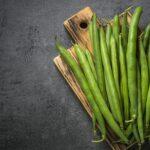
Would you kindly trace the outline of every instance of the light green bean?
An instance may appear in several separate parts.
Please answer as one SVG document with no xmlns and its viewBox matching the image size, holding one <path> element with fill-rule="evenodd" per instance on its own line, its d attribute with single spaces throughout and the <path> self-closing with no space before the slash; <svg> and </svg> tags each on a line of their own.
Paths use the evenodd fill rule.
<svg viewBox="0 0 150 150">
<path fill-rule="evenodd" d="M 97 18 L 95 13 L 94 12 L 92 20 L 93 26 L 93 41 L 94 39 L 93 43 L 94 55 L 94 60 L 95 66 L 97 77 L 97 82 L 100 90 L 104 98 L 106 99 L 107 97 L 105 85 L 104 73 L 102 64 L 102 60 L 100 47 L 99 40 L 99 34 L 97 26 Z"/>
<path fill-rule="evenodd" d="M 141 95 L 142 94 L 141 91 L 141 80 L 139 67 L 137 65 L 137 75 L 138 77 L 137 78 L 138 82 L 137 80 L 138 84 L 138 111 L 137 120 L 137 124 L 139 135 L 141 142 L 142 143 L 144 143 L 144 136 L 143 121 L 142 107 L 141 98 L 142 98 Z"/>
<path fill-rule="evenodd" d="M 88 102 L 89 102 L 95 116 L 98 122 L 98 124 L 100 128 L 100 130 L 102 134 L 102 139 L 104 140 L 106 137 L 106 130 L 104 120 L 102 115 L 99 109 L 97 104 L 96 104 L 93 96 L 91 92 L 87 81 L 82 71 L 77 63 L 72 57 L 70 53 L 61 45 L 58 43 L 56 43 L 56 46 L 59 51 L 61 56 L 63 59 L 71 69 L 75 76 L 80 86 L 84 93 L 87 98 Z"/>
<path fill-rule="evenodd" d="M 124 116 L 125 120 L 129 120 L 129 100 L 128 89 L 127 82 L 128 84 L 127 77 L 126 64 L 125 53 L 124 48 L 123 50 L 121 35 L 119 37 L 119 54 L 120 70 L 120 82 L 121 90 L 120 88 L 121 92 L 121 97 L 123 100 L 124 112 Z"/>
<path fill-rule="evenodd" d="M 136 44 L 137 38 L 137 33 L 139 20 L 142 12 L 142 8 L 141 7 L 137 7 L 135 10 L 134 14 L 133 14 L 129 30 L 128 40 L 127 49 L 126 57 L 127 63 L 127 68 L 128 86 L 130 102 L 130 109 L 131 119 L 134 121 L 136 119 L 137 115 L 137 73 L 136 69 L 137 65 L 136 53 L 137 49 L 136 47 L 137 43 Z"/>
<path fill-rule="evenodd" d="M 110 94 L 112 98 L 113 108 L 111 109 L 115 109 L 116 112 L 115 112 L 114 116 L 117 116 L 117 120 L 122 128 L 123 128 L 123 120 L 121 112 L 121 109 L 119 103 L 119 96 L 116 85 L 115 86 L 115 81 L 113 75 L 113 73 L 111 69 L 111 66 L 108 53 L 107 46 L 106 42 L 105 33 L 103 29 L 103 28 L 102 26 L 100 31 L 101 37 L 101 52 L 102 58 L 104 69 L 106 73 L 105 76 L 106 74 L 106 80 L 107 78 L 108 85 L 110 92 Z"/>
<path fill-rule="evenodd" d="M 77 55 L 79 62 L 82 68 L 89 85 L 90 85 L 90 89 L 94 97 L 96 102 L 99 107 L 99 108 L 105 119 L 109 125 L 113 130 L 121 139 L 122 140 L 127 143 L 128 143 L 128 140 L 122 131 L 119 127 L 117 123 L 115 121 L 111 113 L 108 108 L 106 103 L 100 91 L 96 82 L 92 73 L 89 65 L 86 61 L 86 58 L 83 51 L 80 47 L 79 45 L 75 45 L 75 51 Z"/>
<path fill-rule="evenodd" d="M 142 104 L 142 111 L 144 115 L 145 112 L 145 108 L 146 104 L 147 96 L 149 85 L 149 80 L 148 67 L 147 58 L 145 53 L 143 44 L 141 38 L 139 42 L 140 44 L 139 43 L 140 51 L 140 62 L 141 78 L 141 92 L 142 98 L 141 96 Z"/>
</svg>

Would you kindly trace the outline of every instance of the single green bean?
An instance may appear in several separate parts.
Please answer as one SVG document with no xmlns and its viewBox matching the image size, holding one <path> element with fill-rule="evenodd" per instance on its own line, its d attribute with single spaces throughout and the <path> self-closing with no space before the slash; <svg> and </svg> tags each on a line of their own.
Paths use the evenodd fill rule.
<svg viewBox="0 0 150 150">
<path fill-rule="evenodd" d="M 80 86 L 84 93 L 87 98 L 88 102 L 89 102 L 95 116 L 98 122 L 102 135 L 102 136 L 103 141 L 106 137 L 106 130 L 104 120 L 102 115 L 99 109 L 97 104 L 96 104 L 93 96 L 91 92 L 87 81 L 81 69 L 77 63 L 72 57 L 70 53 L 61 45 L 58 43 L 56 43 L 56 46 L 59 51 L 61 56 L 63 59 L 71 69 L 75 76 Z"/>
<path fill-rule="evenodd" d="M 141 142 L 142 143 L 144 143 L 144 136 L 143 121 L 142 107 L 141 98 L 142 98 L 141 95 L 142 94 L 141 91 L 141 80 L 139 66 L 136 67 L 138 67 L 137 70 L 137 78 L 138 82 L 137 80 L 138 86 L 138 111 L 137 120 L 137 124 L 139 135 Z"/>
<path fill-rule="evenodd" d="M 111 25 L 109 24 L 107 24 L 106 33 L 106 39 L 107 45 L 109 56 L 111 56 L 110 47 L 110 41 L 112 29 L 111 30 Z"/>
<path fill-rule="evenodd" d="M 112 96 L 113 110 L 114 108 L 116 112 L 115 112 L 114 116 L 117 116 L 117 120 L 122 128 L 123 128 L 123 120 L 121 112 L 121 109 L 119 103 L 119 96 L 116 85 L 115 86 L 115 81 L 113 75 L 113 73 L 111 69 L 111 66 L 108 53 L 106 41 L 105 34 L 103 27 L 102 26 L 100 30 L 101 46 L 101 52 L 102 58 L 104 69 L 106 73 L 106 77 L 108 85 L 110 92 L 111 98 Z"/>
<path fill-rule="evenodd" d="M 126 64 L 125 53 L 125 52 L 123 48 L 122 43 L 121 34 L 119 37 L 119 54 L 120 70 L 120 82 L 121 90 L 120 88 L 121 92 L 121 98 L 123 99 L 124 111 L 124 116 L 125 120 L 129 120 L 129 99 L 128 90 L 127 81 L 128 83 L 127 78 Z"/>
<path fill-rule="evenodd" d="M 112 26 L 113 30 L 113 34 L 116 41 L 118 47 L 119 39 L 119 34 L 120 30 L 119 23 L 119 16 L 117 15 L 115 15 L 113 21 L 113 28 Z"/>
<path fill-rule="evenodd" d="M 112 98 L 110 94 L 110 90 L 108 86 L 108 82 L 106 78 L 106 73 L 104 72 L 105 77 L 106 89 L 108 100 L 109 104 L 108 102 L 109 107 L 111 110 L 112 114 L 117 121 L 117 116 L 115 111 L 116 111 L 113 107 L 113 105 Z"/>
<path fill-rule="evenodd" d="M 146 107 L 146 128 L 148 129 L 149 128 L 150 120 L 150 86 L 149 84 L 149 89 L 147 98 Z"/>
<path fill-rule="evenodd" d="M 96 118 L 94 112 L 92 115 L 92 119 L 93 129 L 93 133 L 95 137 L 96 129 Z"/>
<path fill-rule="evenodd" d="M 120 97 L 120 93 L 119 80 L 119 68 L 118 63 L 119 65 L 118 58 L 118 52 L 117 45 L 115 39 L 113 35 L 111 35 L 110 43 L 111 57 L 112 70 L 115 82 L 115 86 L 116 85 L 119 97 Z M 119 102 L 121 110 L 123 110 L 123 105 L 121 99 L 122 98 L 118 99 L 121 100 Z"/>
<path fill-rule="evenodd" d="M 137 124 L 134 122 L 132 126 L 133 128 L 133 134 L 135 138 L 138 143 L 140 142 L 140 139 L 139 134 L 137 128 Z"/>
<path fill-rule="evenodd" d="M 113 130 L 121 139 L 122 140 L 126 143 L 128 143 L 128 140 L 122 131 L 119 127 L 117 123 L 115 121 L 111 113 L 108 108 L 106 103 L 100 91 L 96 82 L 92 73 L 89 65 L 86 60 L 86 58 L 83 51 L 79 45 L 75 45 L 74 48 L 75 46 L 75 51 L 77 55 L 78 59 L 84 73 L 89 85 L 90 85 L 90 89 L 100 110 L 103 115 L 105 119 L 109 125 Z"/>
<path fill-rule="evenodd" d="M 128 137 L 132 134 L 133 130 L 133 126 L 132 128 L 133 124 L 129 124 L 126 130 L 125 131 L 125 135 Z"/>
<path fill-rule="evenodd" d="M 85 50 L 85 53 L 86 57 L 91 69 L 95 79 L 97 81 L 96 71 L 95 68 L 93 60 L 91 55 L 89 51 L 90 50 Z"/>
<path fill-rule="evenodd" d="M 101 52 L 100 48 L 99 39 L 99 34 L 97 26 L 97 18 L 95 13 L 94 12 L 92 20 L 93 22 L 92 21 L 93 25 L 93 38 L 94 42 L 93 40 L 94 56 L 94 60 L 95 66 L 97 77 L 97 82 L 100 90 L 104 98 L 106 99 L 107 95 L 106 93 L 105 82 L 103 69 L 102 62 Z"/>
<path fill-rule="evenodd" d="M 122 44 L 124 48 L 125 52 L 126 52 L 127 47 L 128 35 L 128 26 L 127 17 L 127 13 L 126 11 L 123 15 L 122 24 L 122 28 L 121 32 L 122 34 L 123 44 Z"/>
<path fill-rule="evenodd" d="M 126 55 L 127 65 L 127 69 L 128 85 L 129 94 L 130 102 L 130 109 L 131 119 L 134 120 L 136 119 L 137 115 L 137 79 L 136 62 L 136 49 L 137 33 L 139 20 L 142 12 L 142 8 L 141 7 L 137 7 L 132 17 L 131 23 L 130 25 L 128 38 L 127 51 Z"/>
<path fill-rule="evenodd" d="M 149 23 L 144 32 L 143 43 L 145 51 L 146 53 L 147 51 L 147 49 L 149 45 L 147 44 L 149 44 L 150 34 L 150 25 Z"/>
<path fill-rule="evenodd" d="M 145 53 L 143 44 L 141 38 L 139 42 L 140 44 L 139 43 L 140 51 L 140 62 L 141 78 L 141 91 L 142 99 L 141 97 L 142 103 L 142 111 L 144 115 L 145 112 L 145 108 L 146 104 L 147 96 L 149 85 L 149 80 L 148 67 L 147 58 Z"/>
</svg>

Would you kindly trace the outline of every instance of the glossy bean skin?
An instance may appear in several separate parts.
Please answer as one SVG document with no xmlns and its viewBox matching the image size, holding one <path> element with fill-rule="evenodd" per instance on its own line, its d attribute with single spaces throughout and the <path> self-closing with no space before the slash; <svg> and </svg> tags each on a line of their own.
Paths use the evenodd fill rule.
<svg viewBox="0 0 150 150">
<path fill-rule="evenodd" d="M 117 15 L 115 15 L 113 21 L 113 28 L 112 26 L 113 30 L 113 34 L 116 41 L 118 47 L 119 37 L 120 30 L 119 23 L 119 16 Z"/>
<path fill-rule="evenodd" d="M 79 45 L 75 45 L 75 51 L 77 55 L 79 62 L 82 68 L 89 85 L 90 85 L 90 89 L 100 110 L 105 119 L 114 132 L 126 143 L 128 143 L 128 140 L 118 125 L 115 121 L 111 113 L 108 108 L 106 103 L 101 93 L 95 80 L 94 81 L 94 77 L 90 69 L 90 67 L 86 61 L 86 58 L 82 49 L 81 49 Z"/>
<path fill-rule="evenodd" d="M 146 125 L 145 125 L 147 129 L 149 128 L 150 120 L 150 84 L 149 86 L 148 95 L 147 96 L 146 109 Z"/>
<path fill-rule="evenodd" d="M 129 29 L 128 42 L 127 47 L 126 60 L 127 64 L 127 68 L 128 86 L 130 102 L 130 109 L 131 119 L 134 120 L 136 119 L 137 115 L 137 73 L 136 69 L 137 65 L 136 52 L 137 54 L 136 49 L 137 33 L 139 20 L 142 12 L 142 8 L 141 7 L 137 7 L 132 17 L 131 23 Z"/>
<path fill-rule="evenodd" d="M 106 137 L 106 132 L 105 123 L 102 115 L 96 103 L 95 104 L 95 100 L 91 92 L 87 81 L 84 74 L 83 73 L 81 69 L 77 63 L 72 57 L 70 53 L 61 45 L 58 43 L 56 43 L 56 46 L 59 51 L 60 54 L 63 59 L 67 64 L 70 68 L 71 70 L 74 74 L 80 86 L 84 93 L 87 98 L 88 102 L 89 102 L 92 109 L 95 117 L 98 122 L 102 135 L 102 139 L 105 139 Z"/>
<path fill-rule="evenodd" d="M 141 96 L 142 104 L 142 109 L 144 115 L 145 112 L 145 108 L 146 104 L 147 96 L 149 85 L 149 73 L 148 68 L 147 57 L 145 53 L 144 47 L 141 38 L 139 42 L 140 43 L 139 45 L 140 49 L 139 47 L 140 55 L 140 62 L 141 78 L 141 92 L 142 98 Z"/>
<path fill-rule="evenodd" d="M 123 128 L 123 120 L 121 112 L 121 109 L 119 103 L 120 99 L 119 101 L 119 96 L 116 85 L 115 86 L 115 81 L 113 75 L 113 73 L 111 69 L 111 64 L 109 58 L 107 47 L 106 41 L 105 34 L 103 27 L 102 26 L 100 30 L 101 46 L 101 52 L 103 64 L 106 75 L 106 77 L 108 85 L 110 92 L 111 98 L 112 96 L 113 110 L 114 108 L 116 112 L 115 112 L 114 116 L 117 116 L 117 120 L 122 128 Z"/>
<path fill-rule="evenodd" d="M 107 45 L 109 56 L 111 56 L 110 47 L 110 40 L 112 32 L 112 29 L 110 24 L 107 24 L 106 31 L 106 39 Z"/>
<path fill-rule="evenodd" d="M 141 78 L 140 73 L 139 66 L 137 66 L 137 75 L 138 77 L 137 78 L 138 82 L 137 80 L 138 86 L 138 110 L 137 121 L 137 125 L 140 139 L 141 143 L 144 143 L 144 135 L 143 120 L 142 108 L 141 97 L 142 99 L 141 93 L 142 95 L 141 90 Z"/>
<path fill-rule="evenodd" d="M 111 62 L 112 70 L 115 82 L 115 86 L 116 85 L 119 97 L 120 97 L 120 92 L 119 81 L 119 67 L 118 63 L 119 65 L 118 58 L 118 50 L 117 45 L 115 39 L 113 35 L 111 35 L 110 43 L 111 55 Z M 123 105 L 121 99 L 122 98 L 119 98 L 120 101 L 119 102 L 121 110 L 123 110 Z"/>
<path fill-rule="evenodd" d="M 121 31 L 122 35 L 123 44 L 122 44 L 124 48 L 124 49 L 126 53 L 128 39 L 128 26 L 127 17 L 127 13 L 126 11 L 123 15 L 122 23 L 122 27 Z"/>
<path fill-rule="evenodd" d="M 94 12 L 92 20 L 93 26 L 93 44 L 94 56 L 94 60 L 95 66 L 97 77 L 97 82 L 100 90 L 104 98 L 106 99 L 107 95 L 106 94 L 105 82 L 103 69 L 102 62 L 101 52 L 100 48 L 99 39 L 99 34 L 97 26 L 97 18 L 95 13 Z"/>
<path fill-rule="evenodd" d="M 126 64 L 125 49 L 123 49 L 122 43 L 122 39 L 120 34 L 119 39 L 119 56 L 120 72 L 120 85 L 121 97 L 123 100 L 124 112 L 124 116 L 125 120 L 129 120 L 129 100 L 128 87 L 128 83 L 127 85 L 128 81 L 127 76 Z"/>
<path fill-rule="evenodd" d="M 149 47 L 150 33 L 150 23 L 146 28 L 144 33 L 143 42 L 144 47 L 145 51 L 146 53 L 147 51 L 148 46 Z"/>
<path fill-rule="evenodd" d="M 85 53 L 86 57 L 91 69 L 95 79 L 97 82 L 97 77 L 95 68 L 93 60 L 91 55 L 89 51 L 87 50 L 85 50 Z"/>
</svg>

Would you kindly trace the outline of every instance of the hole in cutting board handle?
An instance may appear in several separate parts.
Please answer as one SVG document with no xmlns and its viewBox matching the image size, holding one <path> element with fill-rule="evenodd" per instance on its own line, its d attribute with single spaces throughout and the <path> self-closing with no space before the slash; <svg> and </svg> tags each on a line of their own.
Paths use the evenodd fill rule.
<svg viewBox="0 0 150 150">
<path fill-rule="evenodd" d="M 82 29 L 86 29 L 88 27 L 88 23 L 86 21 L 82 21 L 81 23 L 80 21 L 80 28 Z"/>
</svg>

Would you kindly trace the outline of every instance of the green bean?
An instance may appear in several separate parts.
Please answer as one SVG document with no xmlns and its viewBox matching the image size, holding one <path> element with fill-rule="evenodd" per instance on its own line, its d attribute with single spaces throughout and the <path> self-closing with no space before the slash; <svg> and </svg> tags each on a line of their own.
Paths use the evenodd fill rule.
<svg viewBox="0 0 150 150">
<path fill-rule="evenodd" d="M 106 96 L 105 82 L 103 69 L 102 62 L 100 47 L 99 40 L 99 35 L 97 27 L 97 18 L 95 12 L 93 15 L 93 37 L 94 43 L 93 41 L 94 55 L 95 66 L 97 77 L 97 82 L 100 90 L 104 98 L 106 99 L 107 95 Z"/>
<path fill-rule="evenodd" d="M 122 24 L 122 32 L 121 30 L 122 34 L 123 44 L 122 44 L 124 48 L 125 52 L 126 52 L 127 47 L 128 35 L 128 26 L 127 17 L 127 13 L 126 11 L 123 15 Z"/>
<path fill-rule="evenodd" d="M 141 142 L 142 143 L 144 143 L 144 136 L 143 121 L 142 108 L 141 97 L 141 93 L 142 95 L 141 90 L 141 80 L 139 67 L 137 66 L 138 67 L 137 70 L 137 78 L 138 82 L 137 80 L 138 84 L 138 111 L 137 120 L 137 124 L 139 135 Z"/>
<path fill-rule="evenodd" d="M 91 55 L 89 51 L 87 50 L 85 50 L 85 54 L 91 69 L 95 79 L 97 81 L 96 71 L 95 68 L 93 60 Z"/>
<path fill-rule="evenodd" d="M 120 33 L 119 24 L 119 16 L 117 15 L 115 15 L 113 21 L 113 34 L 116 41 L 118 47 L 119 37 L 119 31 Z"/>
<path fill-rule="evenodd" d="M 88 30 L 91 42 L 93 48 L 93 25 L 91 21 L 88 26 Z"/>
<path fill-rule="evenodd" d="M 110 91 L 110 94 L 112 98 L 113 108 L 111 109 L 115 109 L 116 112 L 115 112 L 114 116 L 117 116 L 117 120 L 122 128 L 123 128 L 123 119 L 121 113 L 121 109 L 119 103 L 119 97 L 116 85 L 115 86 L 115 82 L 111 68 L 111 66 L 108 53 L 106 41 L 105 34 L 102 26 L 100 30 L 101 46 L 101 52 L 102 58 L 104 69 L 104 70 L 106 73 L 106 78 L 108 82 L 108 86 Z"/>
<path fill-rule="evenodd" d="M 142 108 L 143 114 L 144 114 L 146 103 L 147 96 L 149 85 L 149 80 L 148 67 L 147 58 L 145 53 L 143 44 L 141 38 L 139 42 L 140 44 L 139 43 L 140 51 L 140 60 L 141 76 L 141 91 L 142 99 L 141 97 L 142 101 Z"/>
<path fill-rule="evenodd" d="M 122 42 L 121 35 L 119 37 L 119 54 L 120 70 L 120 78 L 121 94 L 121 98 L 123 99 L 124 111 L 124 116 L 125 120 L 129 120 L 129 99 L 128 90 L 127 81 L 128 83 L 127 78 L 126 64 L 125 53 L 125 52 L 122 46 Z"/>
<path fill-rule="evenodd" d="M 95 137 L 96 129 L 96 118 L 94 113 L 93 112 L 92 118 L 93 130 L 94 135 Z"/>
<path fill-rule="evenodd" d="M 111 29 L 111 25 L 109 24 L 107 24 L 106 33 L 106 39 L 107 45 L 109 56 L 111 56 L 110 48 L 110 44 L 111 32 L 112 32 Z"/>
<path fill-rule="evenodd" d="M 146 28 L 144 33 L 143 42 L 144 47 L 145 51 L 146 52 L 147 52 L 148 44 L 149 44 L 150 34 L 150 23 Z"/>
<path fill-rule="evenodd" d="M 125 135 L 128 137 L 132 134 L 133 130 L 131 129 L 133 129 L 132 124 L 129 124 L 126 130 L 125 131 Z"/>
<path fill-rule="evenodd" d="M 147 98 L 146 107 L 146 128 L 149 128 L 150 118 L 150 86 L 149 84 L 149 89 Z"/>
<path fill-rule="evenodd" d="M 137 81 L 136 64 L 136 49 L 137 33 L 138 23 L 142 12 L 142 8 L 141 7 L 137 7 L 132 17 L 131 23 L 130 25 L 128 38 L 127 51 L 126 55 L 127 65 L 127 69 L 128 85 L 129 95 L 131 107 L 130 108 L 131 119 L 134 120 L 137 116 Z"/>
<path fill-rule="evenodd" d="M 133 126 L 133 134 L 135 138 L 138 143 L 140 142 L 140 139 L 139 134 L 137 128 L 137 124 L 134 122 L 132 126 Z"/>
<path fill-rule="evenodd" d="M 112 98 L 110 94 L 110 91 L 108 86 L 108 82 L 106 78 L 106 73 L 104 72 L 105 77 L 106 89 L 107 95 L 108 97 L 108 101 L 109 103 L 106 104 L 108 105 L 109 104 L 110 109 L 111 109 L 112 114 L 117 121 L 117 116 L 115 111 L 116 111 L 113 107 Z"/>
<path fill-rule="evenodd" d="M 80 86 L 84 93 L 87 98 L 88 102 L 89 102 L 95 116 L 97 120 L 100 127 L 100 129 L 102 133 L 102 139 L 105 139 L 106 137 L 106 130 L 104 120 L 102 115 L 96 103 L 95 102 L 94 98 L 90 90 L 89 86 L 85 77 L 76 61 L 72 58 L 71 54 L 62 46 L 58 43 L 56 43 L 56 46 L 59 51 L 61 56 L 63 59 L 71 69 L 75 76 Z"/>
<path fill-rule="evenodd" d="M 82 50 L 79 45 L 75 45 L 74 48 L 75 46 L 75 51 L 77 55 L 79 62 L 82 68 L 89 85 L 90 85 L 90 89 L 100 110 L 105 119 L 109 125 L 113 130 L 121 139 L 122 140 L 126 143 L 128 143 L 128 140 L 121 130 L 118 125 L 115 121 L 111 113 L 108 108 L 106 103 L 100 91 L 92 73 L 89 65 L 86 60 L 86 58 L 83 51 Z"/>
<path fill-rule="evenodd" d="M 119 83 L 119 74 L 118 59 L 118 52 L 116 43 L 115 39 L 113 35 L 111 35 L 110 43 L 111 57 L 112 70 L 115 82 L 115 86 L 116 85 L 119 97 L 120 97 L 120 92 Z M 123 110 L 123 106 L 122 103 L 121 98 L 119 98 L 120 101 L 119 102 L 121 110 Z"/>
</svg>

